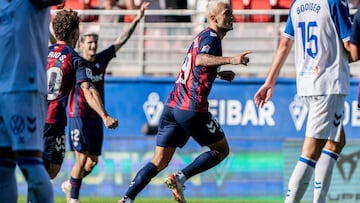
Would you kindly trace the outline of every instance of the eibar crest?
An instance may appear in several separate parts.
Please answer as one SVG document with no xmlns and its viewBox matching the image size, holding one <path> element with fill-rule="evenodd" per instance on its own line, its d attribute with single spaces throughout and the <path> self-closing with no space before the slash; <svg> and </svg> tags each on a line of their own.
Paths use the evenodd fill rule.
<svg viewBox="0 0 360 203">
<path fill-rule="evenodd" d="M 160 99 L 159 95 L 155 92 L 151 92 L 148 96 L 148 100 L 144 102 L 143 107 L 143 109 L 147 119 L 149 125 L 158 125 L 159 120 L 162 112 L 163 110 L 163 104 L 160 100 Z"/>
<path fill-rule="evenodd" d="M 294 99 L 289 105 L 289 110 L 293 121 L 296 129 L 298 131 L 300 131 L 302 127 L 308 112 L 308 110 L 307 108 L 301 100 L 301 99 L 297 94 L 296 96 L 295 94 Z"/>
</svg>

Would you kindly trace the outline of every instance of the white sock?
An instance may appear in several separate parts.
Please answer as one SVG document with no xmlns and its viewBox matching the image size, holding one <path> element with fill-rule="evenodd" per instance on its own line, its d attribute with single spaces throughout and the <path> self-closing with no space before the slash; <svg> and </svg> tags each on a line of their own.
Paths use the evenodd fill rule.
<svg viewBox="0 0 360 203">
<path fill-rule="evenodd" d="M 285 203 L 299 203 L 303 196 L 306 191 L 315 168 L 316 162 L 316 161 L 309 159 L 305 157 L 301 156 L 298 161 L 289 180 L 288 187 L 288 191 L 285 199 Z"/>
<path fill-rule="evenodd" d="M 314 187 L 314 197 L 313 202 L 316 203 L 325 203 L 326 201 L 326 197 L 331 183 L 331 179 L 334 166 L 339 155 L 336 153 L 325 149 L 324 148 L 315 168 Z"/>
</svg>

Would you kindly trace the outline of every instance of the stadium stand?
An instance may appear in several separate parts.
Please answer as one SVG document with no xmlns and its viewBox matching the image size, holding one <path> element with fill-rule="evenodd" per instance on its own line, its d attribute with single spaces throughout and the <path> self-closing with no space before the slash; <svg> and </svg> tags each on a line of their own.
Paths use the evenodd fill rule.
<svg viewBox="0 0 360 203">
<path fill-rule="evenodd" d="M 117 54 L 117 57 L 110 62 L 108 69 L 108 74 L 120 76 L 131 76 L 152 75 L 175 76 L 180 68 L 184 58 L 184 54 L 195 33 L 206 25 L 204 22 L 197 21 L 185 22 L 146 22 L 142 20 L 133 35 Z M 239 76 L 248 77 L 263 77 L 266 75 L 279 41 L 283 24 L 279 18 L 288 14 L 288 9 L 274 9 L 262 10 L 244 9 L 242 10 L 234 10 L 234 15 L 260 15 L 269 16 L 274 20 L 269 22 L 236 22 L 234 25 L 234 30 L 230 32 L 223 42 L 223 55 L 236 55 L 245 50 L 253 50 L 248 67 L 241 69 L 235 66 L 229 66 L 225 69 L 233 69 Z M 103 24 L 84 22 L 80 25 L 83 32 L 88 31 L 93 31 L 98 32 L 100 36 L 99 43 L 99 50 L 101 50 L 114 41 L 116 37 L 129 23 Z M 195 10 L 183 10 L 179 9 L 173 10 L 159 10 L 153 9 L 146 12 L 146 16 L 177 15 L 189 15 L 194 16 L 199 15 L 199 11 Z M 293 52 L 291 52 L 280 74 L 283 77 L 294 77 L 295 73 Z M 103 10 L 83 10 L 79 13 L 86 15 L 99 15 L 108 12 Z M 110 14 L 119 15 L 136 14 L 136 10 L 131 11 L 120 10 Z M 354 76 L 360 76 L 360 68 L 351 68 L 351 74 Z M 353 63 L 350 67 L 359 67 L 358 63 Z M 352 14 L 356 11 L 352 9 Z M 279 4 L 284 2 L 280 0 Z"/>
<path fill-rule="evenodd" d="M 254 10 L 258 9 L 259 10 L 271 10 L 272 8 L 269 0 L 250 0 L 249 5 L 249 9 Z M 259 15 L 255 14 L 250 16 L 250 22 L 272 22 L 272 15 L 264 14 Z"/>
</svg>

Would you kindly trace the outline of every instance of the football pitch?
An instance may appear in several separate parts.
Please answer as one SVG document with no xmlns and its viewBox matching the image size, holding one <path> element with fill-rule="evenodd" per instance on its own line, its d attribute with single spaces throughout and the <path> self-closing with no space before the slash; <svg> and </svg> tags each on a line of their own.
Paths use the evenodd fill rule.
<svg viewBox="0 0 360 203">
<path fill-rule="evenodd" d="M 281 203 L 283 202 L 282 198 L 272 198 L 274 197 L 266 198 L 243 198 L 239 197 L 241 198 L 190 198 L 186 199 L 188 203 Z M 120 199 L 117 197 L 82 197 L 81 199 L 81 203 L 116 203 Z M 136 199 L 135 203 L 175 203 L 177 202 L 170 198 L 140 198 Z M 56 197 L 55 199 L 55 203 L 66 203 L 66 201 L 65 197 Z M 23 197 L 20 197 L 18 202 L 20 203 L 24 203 L 26 202 L 26 198 L 22 196 Z"/>
</svg>

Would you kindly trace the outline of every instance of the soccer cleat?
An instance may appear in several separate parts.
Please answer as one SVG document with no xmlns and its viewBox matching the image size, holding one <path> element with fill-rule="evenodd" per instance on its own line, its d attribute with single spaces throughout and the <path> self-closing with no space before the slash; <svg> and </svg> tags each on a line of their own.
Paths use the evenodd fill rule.
<svg viewBox="0 0 360 203">
<path fill-rule="evenodd" d="M 120 200 L 116 203 L 134 203 L 132 202 L 134 201 L 129 198 L 125 196 L 126 197 L 124 197 Z"/>
<path fill-rule="evenodd" d="M 178 179 L 178 178 L 175 173 L 173 174 L 171 174 L 165 181 L 165 183 L 169 189 L 171 189 L 172 192 L 175 200 L 176 201 L 180 203 L 186 203 L 186 201 L 184 197 L 183 192 L 185 188 L 185 187 Z"/>
<path fill-rule="evenodd" d="M 68 180 L 64 181 L 61 185 L 61 188 L 62 190 L 65 194 L 66 195 L 66 199 L 67 203 L 70 203 L 70 200 L 71 196 L 70 198 L 71 192 L 71 185 L 69 181 L 70 180 Z"/>
</svg>

